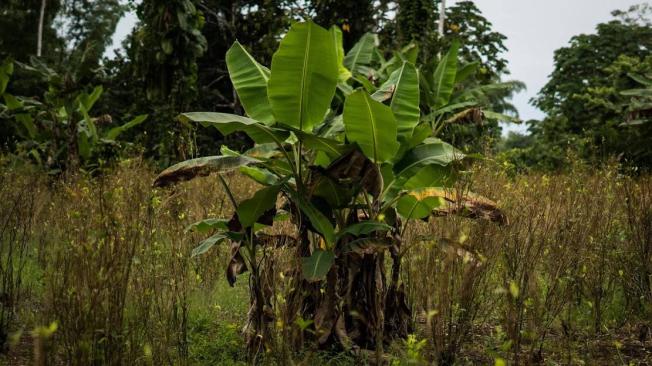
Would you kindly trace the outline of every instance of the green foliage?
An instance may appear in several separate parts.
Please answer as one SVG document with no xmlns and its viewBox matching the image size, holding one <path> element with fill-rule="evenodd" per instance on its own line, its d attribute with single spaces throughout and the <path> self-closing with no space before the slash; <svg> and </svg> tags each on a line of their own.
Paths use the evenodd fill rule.
<svg viewBox="0 0 652 366">
<path fill-rule="evenodd" d="M 162 100 L 175 106 L 185 108 L 196 94 L 197 67 L 196 60 L 206 51 L 206 40 L 200 31 L 204 22 L 204 17 L 196 8 L 196 2 L 189 0 L 177 0 L 173 1 L 151 1 L 143 2 L 138 8 L 139 17 L 143 22 L 137 31 L 135 41 L 141 45 L 135 60 L 147 86 L 147 94 L 149 99 L 155 101 Z"/>
<path fill-rule="evenodd" d="M 27 62 L 31 56 L 36 54 L 37 46 L 37 31 L 42 0 L 8 0 L 0 2 L 0 60 L 9 57 L 19 61 Z M 56 60 L 63 52 L 65 47 L 64 41 L 57 32 L 57 25 L 55 19 L 62 8 L 64 0 L 48 0 L 44 15 L 43 38 L 43 55 L 49 60 Z"/>
<path fill-rule="evenodd" d="M 67 169 L 74 170 L 78 168 L 91 169 L 98 168 L 118 155 L 125 148 L 116 140 L 122 133 L 141 124 L 147 119 L 146 115 L 137 116 L 124 124 L 113 127 L 114 123 L 110 114 L 92 118 L 91 111 L 104 92 L 101 86 L 92 88 L 90 92 L 73 90 L 68 90 L 67 79 L 36 60 L 32 60 L 33 66 L 21 64 L 21 67 L 37 74 L 48 81 L 48 90 L 41 99 L 15 96 L 5 91 L 13 70 L 12 62 L 5 61 L 0 69 L 0 89 L 4 104 L 0 103 L 0 120 L 7 121 L 12 133 L 7 136 L 15 136 L 16 141 L 7 141 L 16 145 L 16 149 L 23 158 L 31 159 L 52 173 L 57 173 Z"/>
<path fill-rule="evenodd" d="M 652 109 L 652 79 L 649 75 L 645 76 L 638 74 L 629 73 L 628 76 L 641 85 L 636 89 L 630 89 L 621 91 L 621 95 L 631 98 L 627 106 L 626 112 L 627 112 L 626 120 L 622 125 L 633 126 L 648 124 L 652 119 L 652 115 L 650 112 Z M 652 72 L 652 57 L 648 57 L 646 60 L 648 65 L 648 70 Z"/>
<path fill-rule="evenodd" d="M 320 122 L 329 106 L 335 92 L 338 75 L 337 55 L 335 46 L 329 33 L 324 29 L 311 22 L 305 23 L 295 23 L 281 42 L 278 50 L 272 60 L 272 71 L 268 86 L 269 99 L 276 121 L 304 131 L 310 131 L 312 127 Z"/>
<path fill-rule="evenodd" d="M 366 33 L 374 30 L 377 23 L 376 15 L 378 12 L 377 4 L 370 0 L 349 1 L 327 0 L 313 0 L 308 2 L 308 6 L 314 15 L 314 21 L 325 28 L 333 25 L 344 30 L 343 37 L 343 48 L 348 50 Z"/>
<path fill-rule="evenodd" d="M 346 288 L 347 276 L 341 277 L 331 268 L 355 271 L 354 257 L 367 256 L 379 261 L 388 249 L 401 247 L 400 237 L 405 227 L 400 221 L 425 218 L 433 214 L 467 213 L 448 208 L 450 203 L 459 202 L 477 217 L 489 217 L 497 212 L 494 202 L 474 196 L 452 195 L 443 187 L 428 184 L 450 184 L 454 177 L 447 168 L 463 160 L 464 154 L 432 135 L 439 133 L 441 120 L 421 118 L 419 79 L 411 47 L 407 47 L 393 59 L 378 66 L 374 55 L 378 55 L 373 34 L 365 35 L 345 57 L 341 57 L 341 37 L 310 22 L 294 24 L 282 40 L 273 58 L 269 73 L 236 43 L 226 57 L 236 89 L 249 117 L 213 112 L 194 112 L 181 114 L 180 120 L 215 127 L 224 135 L 242 132 L 259 145 L 242 153 L 227 149 L 221 150 L 224 155 L 185 161 L 165 170 L 155 179 L 154 186 L 161 186 L 217 171 L 221 173 L 239 167 L 245 175 L 264 185 L 249 198 L 238 202 L 231 193 L 233 188 L 220 178 L 236 210 L 232 218 L 194 226 L 216 229 L 217 233 L 204 241 L 193 251 L 194 256 L 205 252 L 227 237 L 232 243 L 232 257 L 226 272 L 231 285 L 239 273 L 250 271 L 253 327 L 257 332 L 268 333 L 263 315 L 267 302 L 263 282 L 266 275 L 257 258 L 269 246 L 295 245 L 302 258 L 297 265 L 301 278 L 328 288 Z M 426 91 L 429 100 L 435 100 L 437 104 L 425 107 L 435 110 L 448 108 L 449 112 L 440 112 L 440 118 L 457 109 L 449 106 L 457 74 L 457 54 L 454 48 L 442 62 L 447 65 L 437 67 L 428 90 L 436 90 L 434 97 Z M 278 212 L 277 197 L 285 197 L 281 201 L 300 237 L 292 238 L 264 233 L 263 226 L 272 225 Z M 382 294 L 384 286 L 365 289 L 367 299 L 347 299 L 344 313 L 365 311 L 360 305 Z M 335 300 L 333 290 L 321 300 L 311 300 L 307 291 L 299 291 L 300 301 L 327 301 L 315 309 L 327 307 L 330 312 L 340 312 L 327 303 Z M 319 328 L 320 310 L 302 310 L 297 316 L 303 319 L 315 319 L 315 331 L 333 331 Z M 275 119 L 262 121 L 255 119 L 254 114 L 267 118 L 269 114 L 253 107 L 253 100 L 259 108 L 269 102 Z M 380 88 L 359 75 L 361 70 L 375 75 Z M 365 337 L 385 337 L 381 326 Z M 354 68 L 352 78 L 342 78 L 347 64 Z M 411 179 L 420 172 L 437 175 L 429 178 Z M 384 282 L 384 275 L 373 274 L 375 266 L 367 266 L 366 270 Z M 384 308 L 382 304 L 374 312 L 376 318 Z M 443 169 L 423 170 L 435 166 Z M 349 323 L 339 327 L 356 327 Z M 409 180 L 409 190 L 404 187 Z"/>
<path fill-rule="evenodd" d="M 270 73 L 269 69 L 261 65 L 245 50 L 241 44 L 236 41 L 226 54 L 226 60 L 232 82 L 240 98 L 240 100 L 247 114 L 253 118 L 266 123 L 274 123 L 274 117 L 267 96 L 267 84 L 269 79 Z"/>
<path fill-rule="evenodd" d="M 334 252 L 317 249 L 309 256 L 311 257 L 302 258 L 302 268 L 304 276 L 308 280 L 320 280 L 324 278 L 329 271 L 334 262 Z"/>
<path fill-rule="evenodd" d="M 101 61 L 107 47 L 111 44 L 113 35 L 120 19 L 129 7 L 118 0 L 92 1 L 74 0 L 64 0 L 61 17 L 68 20 L 65 32 L 66 47 L 70 49 L 65 60 L 69 63 L 66 67 L 70 70 L 76 70 L 78 74 L 83 75 L 87 78 L 92 78 L 94 73 L 101 65 Z"/>
<path fill-rule="evenodd" d="M 451 45 L 454 40 L 458 40 L 461 44 L 460 54 L 462 59 L 467 62 L 479 62 L 481 66 L 480 71 L 480 78 L 482 83 L 495 82 L 497 77 L 508 74 L 507 61 L 502 55 L 507 49 L 504 43 L 507 38 L 502 34 L 493 30 L 491 22 L 484 17 L 473 1 L 460 1 L 451 5 L 447 10 L 447 17 L 445 30 L 444 47 Z"/>
<path fill-rule="evenodd" d="M 392 361 L 391 365 L 394 366 L 422 365 L 427 363 L 426 359 L 424 356 L 424 349 L 427 344 L 427 339 L 418 340 L 417 336 L 411 333 L 404 342 L 405 350 L 405 354 L 400 358 L 402 359 Z"/>
<path fill-rule="evenodd" d="M 459 44 L 455 42 L 449 51 L 443 58 L 443 62 L 440 62 L 432 75 L 432 80 L 431 85 L 433 86 L 432 91 L 432 100 L 434 109 L 439 109 L 448 104 L 455 84 L 457 73 Z"/>
<path fill-rule="evenodd" d="M 393 2 L 356 1 L 352 3 L 318 0 L 301 3 L 291 0 L 225 2 L 216 0 L 201 1 L 189 0 L 133 2 L 108 1 L 92 2 L 77 0 L 53 1 L 47 0 L 42 62 L 61 75 L 70 75 L 76 90 L 87 89 L 88 85 L 103 86 L 105 94 L 97 109 L 116 115 L 134 116 L 147 113 L 153 122 L 136 128 L 130 135 L 143 149 L 145 156 L 164 166 L 200 151 L 210 154 L 217 153 L 220 144 L 212 144 L 215 138 L 241 150 L 252 144 L 246 137 L 235 135 L 223 140 L 219 133 L 206 130 L 190 131 L 175 123 L 173 117 L 182 111 L 199 110 L 242 113 L 246 112 L 256 119 L 270 123 L 274 121 L 267 99 L 250 100 L 245 89 L 266 84 L 264 67 L 258 71 L 251 55 L 268 67 L 280 38 L 295 19 L 314 17 L 317 23 L 324 25 L 336 24 L 329 33 L 336 44 L 336 59 L 345 58 L 338 76 L 339 87 L 349 94 L 346 82 L 352 73 L 371 93 L 387 80 L 386 76 L 374 81 L 370 66 L 379 67 L 388 55 L 388 50 L 409 43 L 410 39 L 400 40 L 384 50 L 377 50 L 378 37 L 369 32 L 376 32 L 385 35 L 398 28 L 399 18 L 393 16 Z M 35 32 L 41 0 L 22 3 L 10 1 L 0 7 L 8 15 L 0 21 L 0 28 L 12 30 L 1 33 L 2 53 L 24 63 L 35 50 Z M 425 61 L 434 59 L 457 35 L 447 30 L 446 42 L 410 44 L 400 51 L 402 57 L 392 57 L 386 67 L 387 74 L 393 73 L 406 61 L 419 69 Z M 133 32 L 124 43 L 126 54 L 118 54 L 115 59 L 102 59 L 118 21 L 127 9 L 136 9 L 139 20 Z M 40 80 L 19 71 L 10 91 L 12 95 L 42 95 L 45 91 Z M 243 75 L 228 72 L 225 51 L 237 40 L 240 46 L 233 47 L 228 55 L 251 65 L 237 68 Z M 479 33 L 470 32 L 462 51 L 491 26 L 486 24 Z M 475 29 L 479 18 L 469 17 L 469 29 Z M 413 108 L 406 123 L 413 125 L 416 121 Z M 478 72 L 471 78 L 485 81 L 484 73 Z M 365 41 L 352 51 L 356 41 L 364 36 Z M 506 99 L 500 96 L 492 99 L 491 104 Z M 65 25 L 58 34 L 54 30 L 60 23 Z M 392 109 L 399 102 L 399 98 L 392 103 Z M 344 101 L 341 95 L 337 99 L 338 104 Z M 401 130 L 402 118 L 397 118 Z M 429 57 L 418 56 L 429 52 Z M 453 9 L 450 18 L 458 11 Z M 413 6 L 406 2 L 403 7 Z"/>
<path fill-rule="evenodd" d="M 217 127 L 224 136 L 240 130 L 259 143 L 272 142 L 278 146 L 279 153 L 263 160 L 253 160 L 245 155 L 204 158 L 181 163 L 161 173 L 154 184 L 163 185 L 179 180 L 206 174 L 216 169 L 221 172 L 223 164 L 215 165 L 211 163 L 231 159 L 238 159 L 247 164 L 252 164 L 276 176 L 268 182 L 291 180 L 292 184 L 273 185 L 258 192 L 252 198 L 238 205 L 238 220 L 243 228 L 251 227 L 265 212 L 273 208 L 280 188 L 306 217 L 316 233 L 322 235 L 329 246 L 335 245 L 331 221 L 339 226 L 347 224 L 314 208 L 308 193 L 304 189 L 316 183 L 306 169 L 322 151 L 332 154 L 333 161 L 327 169 L 334 170 L 341 159 L 352 159 L 349 164 L 357 163 L 350 150 L 359 148 L 365 156 L 357 165 L 368 159 L 370 171 L 365 178 L 353 176 L 346 178 L 352 180 L 363 179 L 349 189 L 371 195 L 378 203 L 371 203 L 369 217 L 376 217 L 384 199 L 388 199 L 383 210 L 396 203 L 402 185 L 421 169 L 433 165 L 445 166 L 462 159 L 464 155 L 439 139 L 427 139 L 430 124 L 414 118 L 419 102 L 419 86 L 414 65 L 406 61 L 390 74 L 378 93 L 373 96 L 363 89 L 359 89 L 346 96 L 342 116 L 344 130 L 328 138 L 316 131 L 324 131 L 321 125 L 333 124 L 338 118 L 327 118 L 326 109 L 330 101 L 338 73 L 343 66 L 336 64 L 335 47 L 326 31 L 313 23 L 296 23 L 282 42 L 278 52 L 274 57 L 268 91 L 277 122 L 273 124 L 230 114 L 198 112 L 181 115 L 182 121 L 192 121 Z M 448 105 L 457 75 L 457 55 L 454 48 L 445 58 L 432 77 L 434 97 L 428 94 L 429 99 L 435 101 L 434 110 Z M 236 85 L 241 82 L 242 67 L 250 71 L 265 70 L 242 50 L 238 43 L 231 50 L 236 50 L 241 57 L 227 57 L 229 68 L 235 72 Z M 352 50 L 349 65 L 370 67 L 371 57 L 358 57 L 359 51 L 369 45 L 373 35 L 366 35 Z M 243 100 L 265 98 L 266 89 L 256 86 L 257 96 L 251 88 L 244 88 Z M 373 173 L 374 163 L 386 167 L 392 174 L 384 184 L 378 173 Z M 345 144 L 356 144 L 344 149 L 338 147 L 339 134 L 346 135 Z M 358 204 L 356 197 L 351 195 L 342 207 Z M 255 78 L 258 86 L 265 78 L 257 71 Z M 397 117 L 402 121 L 401 136 L 397 131 Z M 291 168 L 279 172 L 278 167 L 281 162 Z M 291 156 L 282 144 L 291 144 Z M 389 106 L 373 99 L 388 99 Z M 443 182 L 445 179 L 430 179 L 430 182 Z M 422 188 L 414 185 L 419 180 L 412 180 L 412 188 Z M 391 98 L 383 98 L 383 92 L 391 94 Z M 311 131 L 311 125 L 320 125 L 318 129 Z M 243 164 L 229 165 L 229 170 Z M 441 193 L 433 197 L 437 203 Z M 340 191 L 336 200 L 342 202 Z M 295 136 L 288 139 L 288 132 Z"/>
<path fill-rule="evenodd" d="M 420 118 L 420 94 L 417 69 L 412 63 L 405 61 L 400 68 L 394 71 L 372 96 L 373 98 L 379 93 L 391 95 L 390 106 L 396 118 L 399 138 L 408 138 L 413 135 L 413 131 L 419 122 Z"/>
<path fill-rule="evenodd" d="M 428 0 L 402 0 L 397 1 L 398 9 L 396 16 L 395 33 L 397 44 L 407 44 L 415 40 L 421 47 L 422 60 L 432 59 L 440 49 L 436 43 L 437 39 L 438 4 L 434 1 Z"/>
<path fill-rule="evenodd" d="M 369 159 L 376 163 L 386 162 L 394 158 L 399 146 L 397 139 L 397 123 L 395 117 L 390 108 L 377 101 L 373 100 L 369 94 L 363 90 L 357 90 L 347 97 L 344 107 L 343 118 L 347 137 L 350 142 L 356 143 Z"/>
<path fill-rule="evenodd" d="M 191 109 L 243 113 L 229 77 L 228 66 L 225 59 L 225 51 L 231 47 L 236 40 L 252 55 L 262 64 L 270 66 L 272 55 L 277 48 L 280 35 L 287 31 L 290 25 L 291 17 L 295 9 L 293 1 L 283 0 L 271 0 L 262 2 L 257 0 L 224 1 L 220 0 L 209 0 L 201 2 L 200 8 L 206 20 L 201 30 L 209 46 L 201 58 L 197 59 L 197 84 L 199 92 Z M 217 151 L 213 143 L 214 136 L 198 136 L 203 138 L 198 142 L 205 151 Z"/>
<path fill-rule="evenodd" d="M 362 74 L 366 74 L 365 66 L 369 65 L 372 61 L 374 49 L 378 41 L 377 36 L 371 33 L 365 33 L 362 37 L 351 49 L 346 55 L 343 60 L 343 65 L 353 73 Z"/>
<path fill-rule="evenodd" d="M 637 88 L 637 82 L 627 74 L 644 74 L 650 71 L 649 61 L 645 60 L 652 45 L 652 28 L 639 23 L 614 20 L 607 23 L 598 24 L 596 34 L 586 34 L 573 37 L 569 46 L 555 51 L 555 68 L 549 80 L 534 101 L 535 105 L 548 114 L 547 118 L 530 129 L 545 150 L 568 142 L 572 139 L 587 141 L 586 145 L 574 146 L 579 156 L 590 161 L 598 162 L 611 155 L 621 155 L 632 163 L 644 166 L 650 166 L 650 153 L 645 140 L 645 130 L 620 127 L 626 118 L 625 114 L 631 99 L 621 91 Z"/>
<path fill-rule="evenodd" d="M 245 228 L 253 227 L 254 224 L 269 210 L 275 208 L 278 194 L 281 188 L 280 186 L 270 186 L 257 191 L 252 198 L 246 200 L 240 203 L 236 211 L 240 224 Z"/>
</svg>

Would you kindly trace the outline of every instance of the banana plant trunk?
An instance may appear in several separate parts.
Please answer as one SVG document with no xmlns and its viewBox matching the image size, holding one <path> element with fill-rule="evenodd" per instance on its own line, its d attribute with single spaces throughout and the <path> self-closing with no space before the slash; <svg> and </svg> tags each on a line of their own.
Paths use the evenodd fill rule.
<svg viewBox="0 0 652 366">
<path fill-rule="evenodd" d="M 344 349 L 357 348 L 382 350 L 384 343 L 392 339 L 408 337 L 410 313 L 403 294 L 394 281 L 386 277 L 385 256 L 382 252 L 377 254 L 366 254 L 360 257 L 348 256 L 337 261 L 328 276 L 325 295 L 321 297 L 314 316 L 315 326 L 318 336 L 317 340 L 320 347 L 327 348 L 337 345 Z"/>
<path fill-rule="evenodd" d="M 320 348 L 327 349 L 337 348 L 344 349 L 373 349 L 382 352 L 383 345 L 396 338 L 406 338 L 411 329 L 411 312 L 406 300 L 405 292 L 399 284 L 400 258 L 397 253 L 401 242 L 396 242 L 390 251 L 391 259 L 390 276 L 387 275 L 387 260 L 386 252 L 365 253 L 347 253 L 339 255 L 326 277 L 323 288 L 316 283 L 301 279 L 293 295 L 298 298 L 293 303 L 300 303 L 298 314 L 302 319 L 312 319 L 314 323 L 314 341 Z M 310 242 L 304 241 L 298 248 L 299 255 L 303 257 L 309 255 Z"/>
</svg>

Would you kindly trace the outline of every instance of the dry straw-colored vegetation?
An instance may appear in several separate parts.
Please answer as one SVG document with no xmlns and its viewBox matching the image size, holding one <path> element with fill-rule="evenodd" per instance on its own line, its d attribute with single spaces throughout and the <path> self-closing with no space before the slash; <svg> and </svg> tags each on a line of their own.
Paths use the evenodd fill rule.
<svg viewBox="0 0 652 366">
<path fill-rule="evenodd" d="M 614 165 L 597 170 L 576 166 L 571 174 L 509 176 L 496 166 L 480 168 L 459 182 L 458 189 L 467 190 L 473 181 L 473 191 L 495 198 L 509 220 L 503 224 L 448 216 L 411 224 L 405 232 L 400 279 L 412 308 L 412 322 L 405 325 L 413 336 L 386 347 L 386 359 L 393 364 L 493 364 L 497 358 L 516 364 L 556 363 L 563 364 L 643 364 L 652 362 L 650 323 L 652 316 L 652 178 L 624 174 Z M 230 258 L 229 247 L 217 247 L 205 256 L 191 258 L 191 251 L 206 234 L 187 231 L 186 226 L 203 218 L 229 216 L 229 201 L 212 176 L 165 189 L 151 189 L 154 172 L 133 161 L 97 178 L 77 176 L 54 182 L 41 174 L 5 169 L 0 175 L 0 273 L 3 289 L 0 299 L 0 325 L 12 348 L 0 361 L 9 364 L 154 364 L 244 364 L 248 361 L 240 332 L 246 324 L 249 305 L 247 276 L 240 277 L 233 288 L 229 288 L 222 269 Z M 260 363 L 355 364 L 374 358 L 362 351 L 306 350 L 299 355 L 284 341 L 310 331 L 308 318 L 291 324 L 293 305 L 285 300 L 295 281 L 284 268 L 297 259 L 284 248 L 266 248 L 260 264 L 268 269 L 262 283 L 273 307 L 264 312 L 275 321 L 275 337 Z M 255 186 L 236 173 L 227 177 L 238 200 L 249 197 Z M 279 223 L 270 230 L 292 234 L 287 224 Z"/>
</svg>

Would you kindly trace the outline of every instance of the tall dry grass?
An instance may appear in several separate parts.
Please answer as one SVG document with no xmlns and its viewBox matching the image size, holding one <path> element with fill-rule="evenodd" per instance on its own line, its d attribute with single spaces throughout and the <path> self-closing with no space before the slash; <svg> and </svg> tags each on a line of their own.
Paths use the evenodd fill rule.
<svg viewBox="0 0 652 366">
<path fill-rule="evenodd" d="M 470 189 L 496 200 L 510 220 L 504 225 L 455 217 L 439 218 L 412 224 L 405 233 L 401 278 L 412 308 L 414 338 L 393 348 L 397 360 L 409 358 L 441 364 L 493 363 L 499 357 L 516 364 L 600 362 L 608 364 L 649 359 L 652 292 L 652 180 L 648 177 L 628 177 L 615 166 L 594 170 L 578 166 L 571 174 L 550 175 L 535 174 L 510 177 L 497 167 L 478 168 L 457 189 Z M 0 188 L 0 219 L 18 235 L 3 235 L 3 263 L 13 260 L 13 278 L 14 287 L 3 284 L 2 294 L 13 288 L 31 288 L 29 295 L 15 298 L 2 329 L 7 333 L 57 322 L 57 328 L 37 358 L 78 365 L 165 364 L 171 365 L 200 364 L 212 359 L 205 352 L 224 346 L 221 338 L 197 338 L 197 317 L 209 316 L 209 326 L 224 332 L 235 323 L 238 328 L 245 326 L 249 302 L 233 294 L 247 286 L 247 276 L 240 276 L 235 290 L 224 287 L 224 270 L 229 257 L 229 247 L 216 247 L 205 256 L 190 258 L 191 249 L 207 235 L 184 232 L 188 224 L 207 217 L 228 217 L 233 208 L 213 176 L 163 190 L 149 188 L 155 172 L 138 162 L 127 162 L 115 170 L 95 179 L 79 176 L 53 182 L 36 173 L 5 172 L 2 178 L 22 183 Z M 270 247 L 261 252 L 261 268 L 265 268 L 266 314 L 274 318 L 273 341 L 261 360 L 283 364 L 293 361 L 342 363 L 353 362 L 347 355 L 321 357 L 319 351 L 295 355 L 293 342 L 301 338 L 307 319 L 297 319 L 291 296 L 297 274 L 287 270 L 295 259 L 282 249 Z M 228 177 L 239 200 L 251 195 L 255 187 L 244 178 L 234 175 Z M 24 332 L 17 348 L 31 346 L 29 332 Z M 29 352 L 23 352 L 16 364 L 33 362 Z M 286 233 L 292 228 L 282 223 L 271 229 Z M 6 255 L 7 242 L 20 249 Z M 20 202 L 21 210 L 10 210 L 11 202 Z M 232 307 L 228 312 L 215 299 Z M 415 340 L 427 340 L 424 347 Z"/>
</svg>

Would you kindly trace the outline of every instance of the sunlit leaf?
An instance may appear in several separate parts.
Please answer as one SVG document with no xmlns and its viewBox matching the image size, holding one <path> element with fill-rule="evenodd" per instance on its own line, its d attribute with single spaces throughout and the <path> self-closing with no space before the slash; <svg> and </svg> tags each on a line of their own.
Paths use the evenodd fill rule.
<svg viewBox="0 0 652 366">
<path fill-rule="evenodd" d="M 350 71 L 343 65 L 344 53 L 342 36 L 342 32 L 338 26 L 333 25 L 329 30 L 332 39 L 334 43 L 337 57 L 338 73 L 338 79 L 340 82 L 344 82 L 349 79 L 352 75 Z"/>
<path fill-rule="evenodd" d="M 105 139 L 114 140 L 122 133 L 130 129 L 139 125 L 145 121 L 148 117 L 148 115 L 144 114 L 143 115 L 139 115 L 134 118 L 128 122 L 120 126 L 112 128 L 106 133 L 104 137 Z"/>
<path fill-rule="evenodd" d="M 392 73 L 388 79 L 372 96 L 376 100 L 389 94 L 391 100 L 390 105 L 397 122 L 398 136 L 410 137 L 414 128 L 418 124 L 420 115 L 419 102 L 420 93 L 417 70 L 412 63 L 404 62 L 401 67 Z"/>
<path fill-rule="evenodd" d="M 433 92 L 434 108 L 437 109 L 442 107 L 448 103 L 452 94 L 455 84 L 457 71 L 459 43 L 458 41 L 454 41 L 449 50 L 443 57 L 436 69 L 433 75 L 433 79 L 432 84 Z"/>
</svg>

